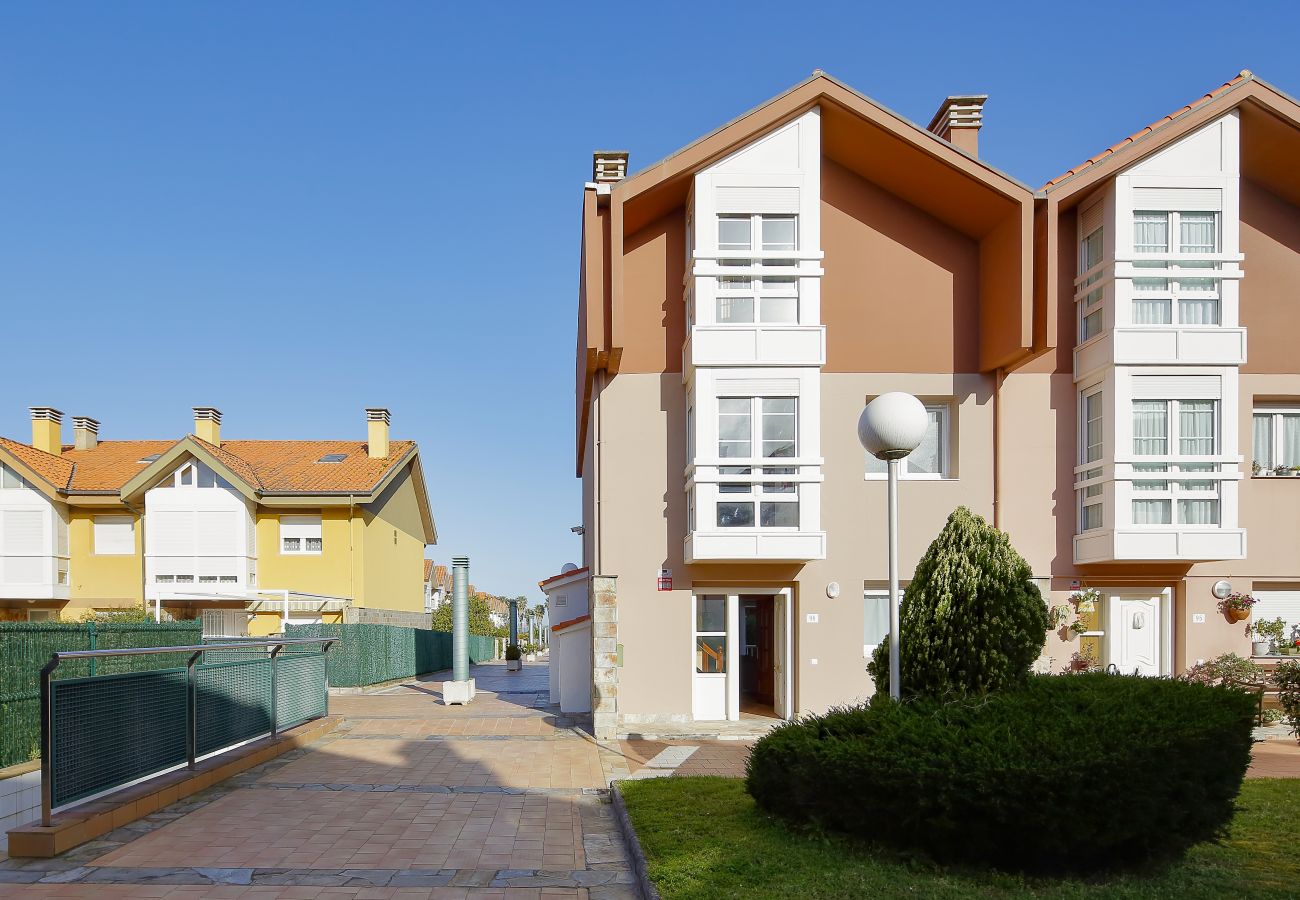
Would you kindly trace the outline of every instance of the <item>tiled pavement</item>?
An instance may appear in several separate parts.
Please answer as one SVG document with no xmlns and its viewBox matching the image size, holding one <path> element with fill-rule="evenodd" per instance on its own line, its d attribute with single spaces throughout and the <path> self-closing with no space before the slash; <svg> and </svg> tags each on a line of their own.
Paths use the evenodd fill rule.
<svg viewBox="0 0 1300 900">
<path fill-rule="evenodd" d="M 599 748 L 589 734 L 547 706 L 547 667 L 539 664 L 508 674 L 501 665 L 484 665 L 473 671 L 481 694 L 468 706 L 443 707 L 437 679 L 403 684 L 375 694 L 331 697 L 331 713 L 346 717 L 340 727 L 315 745 L 293 752 L 53 860 L 0 860 L 0 897 L 83 898 L 315 898 L 515 898 L 567 897 L 600 900 L 636 897 L 625 847 L 607 798 L 603 760 L 619 757 L 615 750 Z"/>
</svg>

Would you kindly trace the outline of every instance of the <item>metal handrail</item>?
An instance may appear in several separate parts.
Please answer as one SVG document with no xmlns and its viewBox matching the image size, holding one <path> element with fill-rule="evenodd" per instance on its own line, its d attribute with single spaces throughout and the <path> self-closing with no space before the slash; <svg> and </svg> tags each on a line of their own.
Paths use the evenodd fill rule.
<svg viewBox="0 0 1300 900">
<path fill-rule="evenodd" d="M 52 703 L 51 676 L 63 660 L 117 656 L 165 653 L 191 653 L 186 663 L 188 735 L 187 769 L 194 770 L 196 763 L 197 731 L 194 676 L 194 666 L 203 652 L 211 650 L 233 650 L 253 648 L 271 648 L 271 697 L 270 736 L 274 737 L 277 732 L 275 705 L 277 695 L 275 661 L 283 647 L 306 644 L 320 644 L 322 656 L 327 653 L 333 643 L 339 642 L 339 638 L 304 638 L 216 644 L 53 652 L 51 658 L 40 671 L 41 735 L 41 774 L 42 826 L 51 826 L 52 806 Z"/>
<path fill-rule="evenodd" d="M 237 643 L 156 647 L 71 651 L 53 651 L 52 658 L 58 660 L 110 656 L 162 653 L 197 652 L 212 650 L 245 649 L 252 647 L 281 647 L 302 644 L 323 644 L 327 646 L 338 641 L 338 638 L 316 638 L 312 639 L 290 639 L 259 642 L 241 642 Z"/>
</svg>

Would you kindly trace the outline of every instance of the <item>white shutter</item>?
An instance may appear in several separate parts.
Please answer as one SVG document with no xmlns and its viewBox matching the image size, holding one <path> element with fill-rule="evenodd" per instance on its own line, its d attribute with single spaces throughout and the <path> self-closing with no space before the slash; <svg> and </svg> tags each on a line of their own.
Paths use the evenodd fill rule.
<svg viewBox="0 0 1300 900">
<path fill-rule="evenodd" d="M 280 516 L 280 531 L 281 539 L 288 538 L 299 538 L 304 540 L 308 538 L 320 539 L 322 535 L 322 520 L 320 515 Z"/>
<path fill-rule="evenodd" d="M 1132 377 L 1132 399 L 1222 399 L 1222 378 L 1216 375 L 1138 375 Z"/>
<path fill-rule="evenodd" d="M 43 533 L 44 517 L 42 510 L 5 510 L 3 514 L 3 555 L 18 556 L 44 555 L 49 553 Z"/>
<path fill-rule="evenodd" d="M 1218 188 L 1140 188 L 1133 189 L 1133 205 L 1135 210 L 1168 211 L 1219 211 L 1223 209 L 1222 190 Z"/>
<path fill-rule="evenodd" d="M 239 512 L 226 510 L 201 510 L 196 513 L 195 539 L 196 543 L 196 554 L 204 556 L 231 556 L 242 555 L 241 546 L 244 528 Z"/>
<path fill-rule="evenodd" d="M 1253 596 L 1259 601 L 1251 610 L 1252 623 L 1267 619 L 1282 618 L 1288 627 L 1286 633 L 1290 635 L 1291 629 L 1300 624 L 1300 590 L 1292 590 L 1260 591 L 1253 591 Z"/>
<path fill-rule="evenodd" d="M 737 396 L 749 397 L 770 396 L 798 396 L 800 392 L 800 380 L 796 378 L 783 379 L 779 378 L 769 379 L 748 378 L 744 379 L 717 379 L 715 391 L 718 397 Z"/>
<path fill-rule="evenodd" d="M 750 214 L 763 213 L 786 213 L 797 214 L 799 210 L 799 189 L 795 187 L 729 187 L 717 187 L 716 198 L 717 212 L 721 214 L 734 213 Z"/>
<path fill-rule="evenodd" d="M 98 555 L 132 555 L 135 548 L 133 522 L 130 516 L 95 516 L 93 526 L 94 553 Z"/>
<path fill-rule="evenodd" d="M 165 556 L 186 556 L 193 555 L 195 548 L 195 531 L 194 512 L 189 510 L 159 510 L 150 512 L 151 523 L 148 550 L 150 555 Z"/>
</svg>

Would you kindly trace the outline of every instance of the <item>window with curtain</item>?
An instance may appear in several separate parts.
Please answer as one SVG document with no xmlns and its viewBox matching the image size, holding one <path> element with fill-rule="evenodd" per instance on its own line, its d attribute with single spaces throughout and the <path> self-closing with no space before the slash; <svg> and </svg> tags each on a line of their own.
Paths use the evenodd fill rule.
<svg viewBox="0 0 1300 900">
<path fill-rule="evenodd" d="M 1219 480 L 1212 478 L 1195 478 L 1188 475 L 1216 473 L 1220 466 L 1212 463 L 1144 463 L 1132 465 L 1134 475 L 1155 477 L 1135 477 L 1133 481 L 1132 524 L 1157 526 L 1174 524 L 1196 526 L 1211 526 L 1219 524 Z"/>
<path fill-rule="evenodd" d="M 876 647 L 887 639 L 890 625 L 888 592 L 868 590 L 864 592 L 864 657 L 870 657 Z"/>
<path fill-rule="evenodd" d="M 916 449 L 899 463 L 899 478 L 937 479 L 950 477 L 949 452 L 950 437 L 949 432 L 950 411 L 947 404 L 925 404 L 928 420 L 928 426 L 924 437 Z M 866 458 L 866 471 L 869 477 L 887 477 L 887 464 L 867 453 Z"/>
<path fill-rule="evenodd" d="M 1205 271 L 1219 268 L 1218 262 L 1210 260 L 1168 260 L 1171 249 L 1186 255 L 1212 254 L 1218 251 L 1218 212 L 1175 212 L 1139 211 L 1134 214 L 1134 250 L 1136 254 L 1165 255 L 1166 260 L 1134 261 L 1135 268 L 1158 268 L 1166 270 L 1171 277 L 1134 277 L 1133 324 L 1138 325 L 1176 324 L 1188 326 L 1216 326 L 1221 324 L 1220 279 L 1206 276 Z M 1170 247 L 1170 237 L 1177 234 L 1177 245 Z"/>
<path fill-rule="evenodd" d="M 1217 441 L 1217 400 L 1135 400 L 1132 404 L 1133 453 L 1139 456 L 1161 456 L 1170 454 L 1171 437 L 1175 439 L 1176 453 L 1182 456 L 1208 456 L 1214 454 Z"/>
<path fill-rule="evenodd" d="M 1256 408 L 1253 417 L 1253 462 L 1259 465 L 1262 474 L 1279 467 L 1292 468 L 1300 465 L 1300 406 L 1288 407 Z"/>
<path fill-rule="evenodd" d="M 1168 402 L 1155 400 L 1133 400 L 1133 451 L 1135 455 L 1146 456 L 1167 455 L 1169 446 L 1168 437 Z"/>
<path fill-rule="evenodd" d="M 1104 446 L 1103 392 L 1098 390 L 1082 396 L 1080 404 L 1081 430 L 1081 463 L 1099 462 L 1102 458 Z M 1081 483 L 1090 482 L 1077 489 L 1079 500 L 1079 528 L 1081 533 L 1103 527 L 1103 486 L 1098 480 L 1102 475 L 1102 468 L 1094 468 L 1081 473 L 1076 480 Z"/>
<path fill-rule="evenodd" d="M 1163 253 L 1168 252 L 1169 214 L 1164 212 L 1139 211 L 1134 213 L 1134 252 L 1139 253 Z"/>
<path fill-rule="evenodd" d="M 797 454 L 797 399 L 792 397 L 771 398 L 718 398 L 719 458 L 752 460 L 757 446 L 761 459 L 768 460 L 793 459 Z M 797 472 L 794 466 L 764 465 L 758 468 L 762 481 L 743 480 L 754 477 L 755 466 L 751 465 L 719 466 L 719 474 L 728 478 L 718 484 L 719 499 L 716 505 L 716 522 L 718 527 L 797 528 L 799 523 L 798 482 L 780 480 L 782 476 L 793 476 Z"/>
</svg>

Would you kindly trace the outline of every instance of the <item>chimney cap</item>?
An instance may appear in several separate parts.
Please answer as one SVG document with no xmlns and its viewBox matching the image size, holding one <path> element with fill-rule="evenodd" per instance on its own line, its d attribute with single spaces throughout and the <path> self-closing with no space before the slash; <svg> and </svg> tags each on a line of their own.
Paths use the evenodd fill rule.
<svg viewBox="0 0 1300 900">
<path fill-rule="evenodd" d="M 950 95 L 943 101 L 926 129 L 941 136 L 948 128 L 980 128 L 982 124 L 982 108 L 988 98 L 989 94 L 967 94 Z"/>
<path fill-rule="evenodd" d="M 378 407 L 369 407 L 365 409 L 367 421 L 381 421 L 386 424 L 391 423 L 391 413 L 388 408 Z"/>
<path fill-rule="evenodd" d="M 197 421 L 211 420 L 219 424 L 222 418 L 222 414 L 220 410 L 214 407 L 197 406 L 192 408 L 196 422 Z"/>
<path fill-rule="evenodd" d="M 620 181 L 627 176 L 629 152 L 620 150 L 598 150 L 593 152 L 593 175 L 592 180 L 596 183 L 612 183 Z"/>
<path fill-rule="evenodd" d="M 32 420 L 48 420 L 61 423 L 63 416 L 63 412 L 55 408 L 51 407 L 34 406 L 29 408 Z"/>
<path fill-rule="evenodd" d="M 83 428 L 93 432 L 98 432 L 101 423 L 97 420 L 93 418 L 84 416 L 74 416 L 72 420 L 75 428 Z"/>
</svg>

